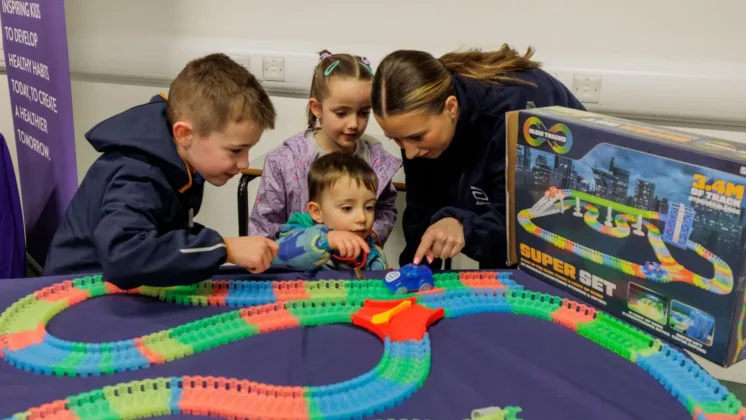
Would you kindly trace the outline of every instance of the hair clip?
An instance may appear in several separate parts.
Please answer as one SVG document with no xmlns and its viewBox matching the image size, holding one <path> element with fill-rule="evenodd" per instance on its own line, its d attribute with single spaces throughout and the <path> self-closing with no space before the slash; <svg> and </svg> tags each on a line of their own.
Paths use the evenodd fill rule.
<svg viewBox="0 0 746 420">
<path fill-rule="evenodd" d="M 324 76 L 329 76 L 329 75 L 340 62 L 339 60 L 336 60 L 327 67 L 324 72 Z"/>
<path fill-rule="evenodd" d="M 371 67 L 370 68 L 370 63 L 368 59 L 365 57 L 361 57 L 360 60 L 360 64 L 368 70 L 371 75 L 374 75 L 374 73 Z"/>
</svg>

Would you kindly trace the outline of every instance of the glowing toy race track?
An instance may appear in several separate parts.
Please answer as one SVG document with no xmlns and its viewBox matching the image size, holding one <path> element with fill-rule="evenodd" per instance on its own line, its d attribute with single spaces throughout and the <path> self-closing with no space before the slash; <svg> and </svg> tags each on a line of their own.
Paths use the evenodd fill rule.
<svg viewBox="0 0 746 420">
<path fill-rule="evenodd" d="M 518 213 L 518 221 L 525 230 L 561 249 L 566 250 L 591 261 L 649 281 L 662 283 L 675 282 L 685 282 L 717 294 L 729 294 L 733 288 L 733 273 L 727 263 L 700 245 L 688 239 L 691 232 L 695 211 L 680 204 L 671 204 L 667 214 L 633 208 L 585 193 L 573 190 L 561 190 L 551 186 L 542 198 L 531 207 Z M 635 263 L 596 251 L 543 229 L 534 224 L 532 219 L 553 214 L 561 213 L 574 207 L 573 216 L 583 217 L 587 225 L 599 232 L 615 238 L 626 238 L 631 232 L 636 235 L 643 236 L 642 226 L 647 230 L 647 238 L 660 262 Z M 667 248 L 667 244 L 694 251 L 713 264 L 714 276 L 706 278 L 687 269 L 674 259 Z M 665 222 L 665 229 L 663 235 L 658 228 L 645 219 Z M 607 217 L 603 224 L 598 221 L 600 213 L 596 205 L 605 208 Z M 612 223 L 612 209 L 618 212 Z M 586 210 L 585 214 L 581 213 L 581 208 Z"/>
<path fill-rule="evenodd" d="M 510 278 L 511 272 L 436 273 L 434 290 L 402 296 L 388 291 L 381 280 L 351 281 L 207 281 L 197 285 L 168 288 L 143 287 L 126 293 L 152 296 L 167 302 L 188 305 L 216 305 L 242 308 L 131 340 L 96 344 L 64 341 L 49 334 L 44 326 L 58 313 L 82 301 L 106 294 L 125 293 L 98 277 L 86 277 L 50 286 L 20 299 L 0 316 L 0 350 L 6 362 L 35 374 L 75 376 L 106 375 L 162 364 L 254 335 L 282 329 L 333 323 L 351 323 L 372 331 L 384 341 L 384 354 L 379 364 L 368 373 L 341 383 L 315 387 L 266 385 L 239 378 L 184 376 L 154 378 L 115 385 L 72 396 L 14 415 L 13 419 L 100 419 L 141 418 L 181 413 L 228 418 L 296 419 L 328 419 L 361 418 L 383 412 L 417 392 L 429 375 L 431 356 L 427 326 L 441 318 L 452 318 L 483 312 L 511 313 L 536 317 L 570 328 L 635 364 L 651 374 L 687 408 L 695 420 L 718 419 L 745 419 L 746 410 L 737 398 L 685 355 L 643 332 L 583 304 L 553 296 L 524 290 Z"/>
</svg>

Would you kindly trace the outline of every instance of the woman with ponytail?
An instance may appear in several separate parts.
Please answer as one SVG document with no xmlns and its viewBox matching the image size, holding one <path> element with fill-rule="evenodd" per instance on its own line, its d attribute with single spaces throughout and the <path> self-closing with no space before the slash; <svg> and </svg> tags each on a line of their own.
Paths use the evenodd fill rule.
<svg viewBox="0 0 746 420">
<path fill-rule="evenodd" d="M 479 262 L 481 269 L 503 269 L 507 258 L 505 176 L 505 113 L 520 109 L 557 105 L 584 110 L 583 106 L 564 85 L 539 68 L 540 64 L 532 60 L 533 49 L 523 55 L 504 44 L 499 50 L 486 52 L 475 50 L 448 53 L 437 59 L 427 52 L 408 50 L 395 51 L 384 58 L 377 68 L 372 85 L 372 108 L 377 122 L 387 136 L 395 141 L 402 151 L 407 190 L 403 223 L 406 245 L 400 257 L 400 264 L 414 263 L 439 264 L 440 259 L 453 257 L 461 252 Z"/>
</svg>

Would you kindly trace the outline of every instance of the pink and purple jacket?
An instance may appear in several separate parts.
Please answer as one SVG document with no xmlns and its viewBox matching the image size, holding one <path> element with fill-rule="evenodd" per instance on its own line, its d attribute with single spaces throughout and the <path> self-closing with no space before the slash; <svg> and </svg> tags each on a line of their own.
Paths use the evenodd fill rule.
<svg viewBox="0 0 746 420">
<path fill-rule="evenodd" d="M 249 236 L 264 236 L 274 240 L 278 238 L 280 225 L 285 223 L 294 212 L 304 212 L 308 201 L 308 191 L 307 178 L 311 164 L 320 154 L 306 138 L 305 130 L 285 140 L 281 146 L 270 151 L 265 157 L 263 171 L 254 205 L 249 220 Z M 369 145 L 370 153 L 369 162 L 378 177 L 378 189 L 374 224 L 372 228 L 381 245 L 385 244 L 397 218 L 396 201 L 396 191 L 393 186 L 392 179 L 401 166 L 401 160 L 386 151 L 378 141 L 364 134 L 362 138 Z"/>
</svg>

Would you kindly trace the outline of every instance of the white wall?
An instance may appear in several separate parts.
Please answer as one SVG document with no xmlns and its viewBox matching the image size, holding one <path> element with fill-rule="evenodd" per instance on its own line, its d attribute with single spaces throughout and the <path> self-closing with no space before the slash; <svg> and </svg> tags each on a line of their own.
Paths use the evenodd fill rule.
<svg viewBox="0 0 746 420">
<path fill-rule="evenodd" d="M 383 0 L 372 3 L 355 3 L 337 0 L 323 2 L 226 0 L 211 2 L 192 0 L 130 0 L 126 1 L 66 0 L 68 35 L 73 39 L 104 37 L 125 41 L 133 36 L 155 39 L 161 37 L 218 37 L 245 39 L 248 44 L 261 41 L 263 46 L 271 44 L 312 52 L 321 49 L 342 50 L 357 46 L 353 52 L 365 55 L 400 48 L 419 48 L 439 51 L 464 47 L 494 47 L 506 42 L 522 49 L 529 45 L 537 48 L 537 57 L 595 57 L 612 54 L 630 60 L 649 60 L 729 62 L 746 63 L 745 30 L 740 18 L 746 14 L 746 2 L 718 0 L 710 3 L 688 0 L 684 2 L 629 0 L 625 2 L 601 2 L 589 0 L 554 1 L 544 0 L 529 2 L 513 0 L 464 2 L 459 5 L 451 1 L 404 1 Z M 79 178 L 97 156 L 82 135 L 102 119 L 166 90 L 167 86 L 142 86 L 75 80 L 72 84 Z M 199 221 L 227 235 L 237 235 L 236 179 L 220 189 L 208 188 Z M 288 136 L 304 127 L 305 100 L 274 96 L 273 101 L 279 113 L 277 129 L 266 134 L 252 153 L 253 166 L 260 167 L 262 156 Z M 6 78 L 0 77 L 0 131 L 11 139 L 12 128 Z M 386 248 L 389 258 L 395 263 L 402 246 L 402 235 L 395 230 Z M 746 126 L 736 131 L 703 131 L 709 134 L 746 142 Z M 383 138 L 372 118 L 368 133 L 381 138 L 393 154 L 398 153 L 394 145 Z M 466 258 L 454 262 L 454 268 L 474 267 Z M 256 189 L 256 181 L 250 190 L 252 202 Z M 15 143 L 10 141 L 11 152 L 15 158 Z M 403 209 L 403 195 L 399 202 L 400 213 Z"/>
</svg>

